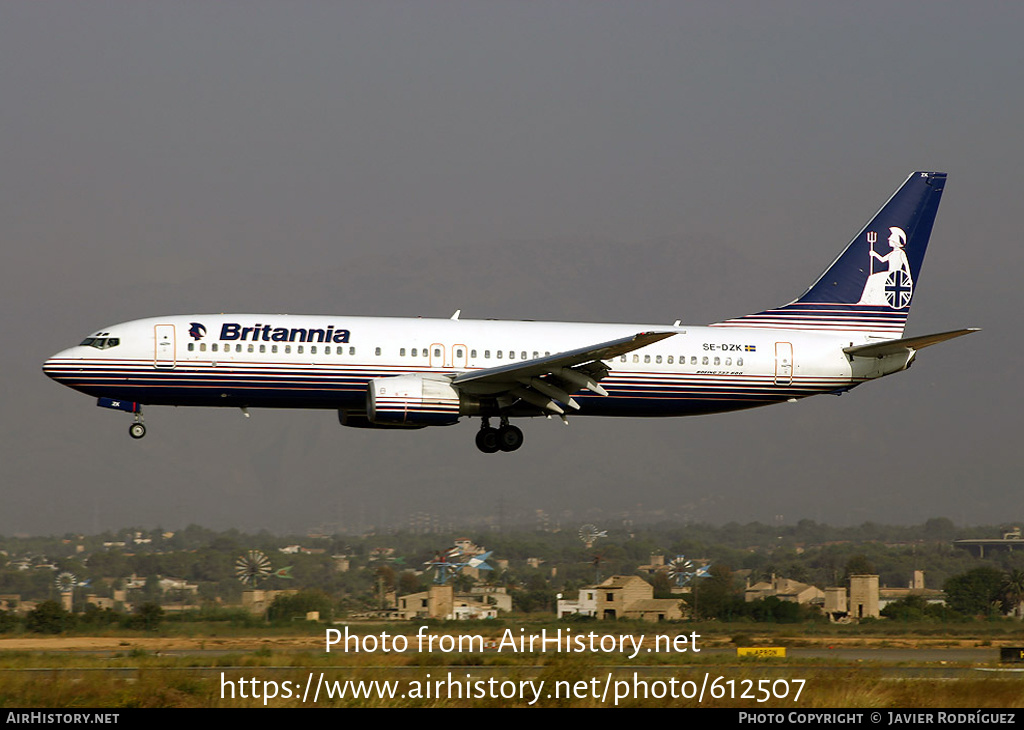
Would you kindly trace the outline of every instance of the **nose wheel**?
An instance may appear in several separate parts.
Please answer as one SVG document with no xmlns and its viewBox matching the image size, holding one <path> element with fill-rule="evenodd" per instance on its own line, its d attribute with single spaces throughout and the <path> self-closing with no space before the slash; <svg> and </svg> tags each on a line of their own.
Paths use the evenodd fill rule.
<svg viewBox="0 0 1024 730">
<path fill-rule="evenodd" d="M 142 439 L 146 434 L 146 428 L 142 420 L 141 408 L 135 411 L 135 421 L 129 426 L 129 434 L 134 440 Z"/>
<path fill-rule="evenodd" d="M 506 419 L 502 419 L 502 425 L 498 428 L 491 427 L 488 419 L 484 418 L 481 427 L 476 436 L 476 447 L 484 453 L 511 452 L 520 448 L 524 441 L 523 432 L 519 428 L 508 423 Z"/>
</svg>

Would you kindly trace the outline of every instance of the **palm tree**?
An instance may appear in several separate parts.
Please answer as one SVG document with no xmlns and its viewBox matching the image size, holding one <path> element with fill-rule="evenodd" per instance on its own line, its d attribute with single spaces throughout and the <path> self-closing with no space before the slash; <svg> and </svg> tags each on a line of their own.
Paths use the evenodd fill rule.
<svg viewBox="0 0 1024 730">
<path fill-rule="evenodd" d="M 1005 605 L 1012 608 L 1015 618 L 1020 619 L 1024 618 L 1024 571 L 1018 569 L 1014 569 L 1004 576 L 1002 587 L 1002 591 L 1005 601 Z"/>
</svg>

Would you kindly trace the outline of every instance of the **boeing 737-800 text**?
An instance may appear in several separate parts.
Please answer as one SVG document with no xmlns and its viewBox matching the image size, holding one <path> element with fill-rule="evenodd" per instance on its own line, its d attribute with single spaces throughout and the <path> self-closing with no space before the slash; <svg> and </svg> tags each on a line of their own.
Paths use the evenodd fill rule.
<svg viewBox="0 0 1024 730">
<path fill-rule="evenodd" d="M 142 405 L 237 407 L 336 409 L 342 425 L 363 428 L 411 429 L 455 424 L 463 417 L 481 417 L 477 448 L 487 453 L 518 450 L 524 434 L 509 419 L 540 416 L 680 416 L 731 411 L 849 390 L 864 382 L 906 369 L 921 348 L 975 331 L 971 328 L 904 339 L 903 332 L 946 178 L 944 173 L 914 172 L 802 297 L 784 306 L 704 326 L 485 321 L 442 319 L 236 314 L 171 316 L 137 320 L 103 328 L 45 362 L 44 372 L 59 383 L 97 398 L 100 406 L 133 413 L 130 436 L 143 438 Z"/>
</svg>

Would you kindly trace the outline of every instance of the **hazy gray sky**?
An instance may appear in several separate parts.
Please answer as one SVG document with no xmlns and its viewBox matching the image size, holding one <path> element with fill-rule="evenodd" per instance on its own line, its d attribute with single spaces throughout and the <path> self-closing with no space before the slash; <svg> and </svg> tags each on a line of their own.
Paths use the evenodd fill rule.
<svg viewBox="0 0 1024 730">
<path fill-rule="evenodd" d="M 1024 105 L 1024 5 L 1011 2 L 643 2 L 288 2 L 133 2 L 4 3 L 0 8 L 0 218 L 3 236 L 0 533 L 86 531 L 129 525 L 301 529 L 330 520 L 354 526 L 424 510 L 457 515 L 493 512 L 500 495 L 507 514 L 637 508 L 717 522 L 809 518 L 833 523 L 918 522 L 937 515 L 962 523 L 1024 521 L 1019 379 L 1022 252 L 1018 227 Z M 848 394 L 730 415 L 659 421 L 585 419 L 523 422 L 527 444 L 514 455 L 483 456 L 471 445 L 476 421 L 410 434 L 341 429 L 333 412 L 292 412 L 149 408 L 146 440 L 127 437 L 128 419 L 46 379 L 41 361 L 103 325 L 159 314 L 242 311 L 383 315 L 484 317 L 701 324 L 787 302 L 810 284 L 911 170 L 943 170 L 950 175 L 908 327 L 908 335 L 979 325 L 985 332 L 922 352 L 913 369 Z"/>
</svg>

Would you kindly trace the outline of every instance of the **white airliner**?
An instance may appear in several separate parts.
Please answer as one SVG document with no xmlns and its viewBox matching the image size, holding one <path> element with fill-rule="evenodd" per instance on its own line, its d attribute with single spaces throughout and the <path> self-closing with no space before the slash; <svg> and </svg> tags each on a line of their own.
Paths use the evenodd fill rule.
<svg viewBox="0 0 1024 730">
<path fill-rule="evenodd" d="M 828 393 L 840 394 L 864 382 L 906 369 L 923 347 L 976 331 L 966 329 L 903 339 L 903 331 L 946 177 L 944 173 L 914 172 L 802 297 L 785 306 L 704 326 L 485 321 L 442 319 L 232 314 L 154 317 L 105 327 L 48 360 L 42 370 L 59 383 L 98 398 L 98 405 L 135 414 L 129 435 L 143 438 L 142 405 L 210 406 L 246 409 L 260 407 L 336 409 L 342 425 L 363 428 L 417 428 L 455 424 L 461 417 L 481 417 L 475 445 L 483 452 L 514 451 L 523 444 L 523 432 L 508 422 L 513 417 L 559 416 L 681 416 L 738 410 Z"/>
</svg>

